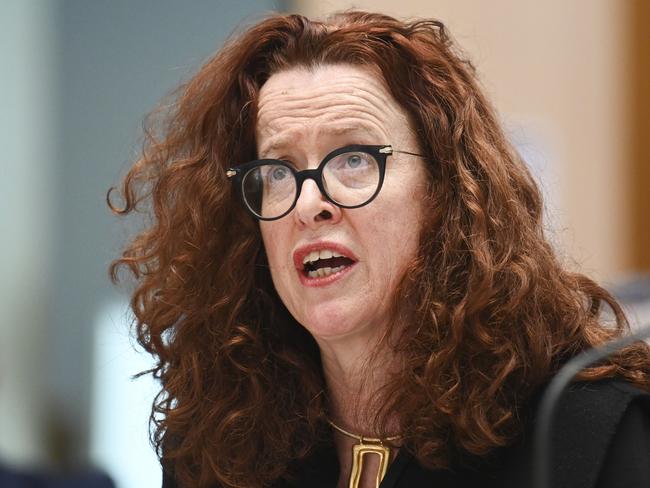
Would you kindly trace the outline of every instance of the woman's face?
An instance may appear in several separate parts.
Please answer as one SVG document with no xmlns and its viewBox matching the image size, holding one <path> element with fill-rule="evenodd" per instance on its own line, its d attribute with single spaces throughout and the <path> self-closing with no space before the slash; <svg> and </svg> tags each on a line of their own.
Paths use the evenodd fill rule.
<svg viewBox="0 0 650 488">
<path fill-rule="evenodd" d="M 279 295 L 294 318 L 306 328 L 319 343 L 376 336 L 387 324 L 389 307 L 395 290 L 408 264 L 416 255 L 422 219 L 422 204 L 426 179 L 423 159 L 408 155 L 394 154 L 388 157 L 384 183 L 378 196 L 369 205 L 354 209 L 342 209 L 326 200 L 313 180 L 306 180 L 294 210 L 280 220 L 260 222 L 261 231 L 273 281 Z M 394 149 L 420 153 L 417 141 L 406 115 L 387 90 L 382 80 L 369 69 L 347 65 L 327 65 L 313 69 L 295 68 L 272 75 L 260 91 L 257 133 L 258 157 L 288 160 L 299 170 L 316 168 L 324 157 L 333 150 L 352 144 L 392 145 Z M 314 268 L 330 264 L 327 276 L 315 276 Z M 304 261 L 314 261 L 306 271 Z"/>
</svg>

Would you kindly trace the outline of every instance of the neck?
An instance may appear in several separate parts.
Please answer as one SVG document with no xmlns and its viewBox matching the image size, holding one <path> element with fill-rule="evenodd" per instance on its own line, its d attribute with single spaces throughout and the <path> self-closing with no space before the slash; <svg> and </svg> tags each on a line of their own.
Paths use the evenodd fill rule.
<svg viewBox="0 0 650 488">
<path fill-rule="evenodd" d="M 341 341 L 319 341 L 323 370 L 329 394 L 331 419 L 340 426 L 357 434 L 372 437 L 376 437 L 372 424 L 382 400 L 378 395 L 398 363 L 391 350 L 374 351 L 374 343 L 367 340 L 351 340 L 347 338 Z M 388 431 L 398 430 L 396 425 Z"/>
<path fill-rule="evenodd" d="M 385 385 L 390 375 L 399 363 L 390 348 L 375 351 L 377 340 L 347 338 L 337 341 L 317 340 L 320 348 L 322 365 L 330 400 L 330 419 L 340 427 L 356 435 L 367 437 L 380 437 L 379 433 L 373 430 L 373 423 L 382 400 L 377 395 Z M 339 461 L 340 473 L 337 488 L 348 487 L 355 467 L 352 454 L 353 448 L 359 441 L 335 429 L 334 438 Z M 371 455 L 356 468 L 361 474 L 361 483 L 354 485 L 363 488 L 376 486 L 376 481 L 383 459 L 388 460 L 389 456 L 382 456 Z M 388 432 L 397 432 L 399 428 L 399 418 L 392 416 L 385 427 Z M 394 457 L 397 450 L 393 449 L 390 457 Z"/>
</svg>

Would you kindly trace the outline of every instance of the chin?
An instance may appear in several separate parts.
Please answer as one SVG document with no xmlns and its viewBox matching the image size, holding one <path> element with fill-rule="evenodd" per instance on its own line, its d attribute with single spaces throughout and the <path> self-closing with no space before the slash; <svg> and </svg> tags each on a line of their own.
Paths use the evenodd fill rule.
<svg viewBox="0 0 650 488">
<path fill-rule="evenodd" d="M 328 340 L 348 338 L 354 335 L 368 333 L 368 328 L 365 323 L 344 307 L 326 306 L 328 307 L 320 307 L 316 310 L 312 310 L 307 319 L 301 322 L 305 328 L 317 341 L 322 340 Z"/>
</svg>

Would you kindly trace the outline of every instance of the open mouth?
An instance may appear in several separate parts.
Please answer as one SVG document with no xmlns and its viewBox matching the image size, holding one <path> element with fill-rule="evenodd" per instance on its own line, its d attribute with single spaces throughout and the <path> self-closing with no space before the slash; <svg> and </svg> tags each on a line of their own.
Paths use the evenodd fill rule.
<svg viewBox="0 0 650 488">
<path fill-rule="evenodd" d="M 355 262 L 353 260 L 334 251 L 325 249 L 318 251 L 312 251 L 303 258 L 303 273 L 306 277 L 313 278 L 325 277 L 341 271 Z"/>
</svg>

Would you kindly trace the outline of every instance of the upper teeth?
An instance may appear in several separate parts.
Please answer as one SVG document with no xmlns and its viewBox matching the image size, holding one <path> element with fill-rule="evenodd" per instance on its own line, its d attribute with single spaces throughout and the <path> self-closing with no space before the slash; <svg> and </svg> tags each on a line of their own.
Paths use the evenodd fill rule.
<svg viewBox="0 0 650 488">
<path fill-rule="evenodd" d="M 333 257 L 344 257 L 343 255 L 331 250 L 323 249 L 324 250 L 314 251 L 311 252 L 303 258 L 303 265 L 311 262 L 312 263 L 320 259 L 329 259 Z"/>
</svg>

